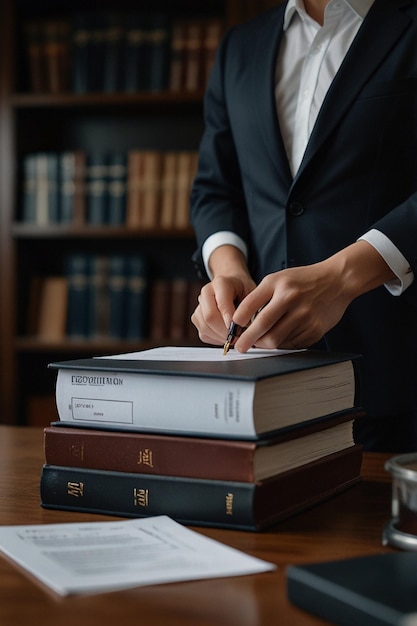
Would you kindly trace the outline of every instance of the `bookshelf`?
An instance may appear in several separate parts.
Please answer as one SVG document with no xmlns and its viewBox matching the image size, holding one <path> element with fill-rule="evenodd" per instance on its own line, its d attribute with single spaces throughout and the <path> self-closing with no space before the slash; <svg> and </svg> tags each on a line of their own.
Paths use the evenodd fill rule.
<svg viewBox="0 0 417 626">
<path fill-rule="evenodd" d="M 118 83 L 105 86 L 109 64 L 96 65 L 104 54 L 103 42 L 83 60 L 77 62 L 73 34 L 77 20 L 89 18 L 90 31 L 106 14 L 122 18 L 122 36 L 125 40 L 137 21 L 161 13 L 166 19 L 170 45 L 174 38 L 174 24 L 182 20 L 187 24 L 196 22 L 206 28 L 209 21 L 220 20 L 224 29 L 274 4 L 265 0 L 213 0 L 201 6 L 189 0 L 98 1 L 64 0 L 2 0 L 0 7 L 0 301 L 0 423 L 21 424 L 46 423 L 55 418 L 53 397 L 55 378 L 46 365 L 52 360 L 144 349 L 159 344 L 198 343 L 197 335 L 189 325 L 189 310 L 181 332 L 178 319 L 186 297 L 188 310 L 198 284 L 190 258 L 195 246 L 192 230 L 184 220 L 180 225 L 153 220 L 145 226 L 127 220 L 130 190 L 134 188 L 129 167 L 131 151 L 158 153 L 160 161 L 158 180 L 158 216 L 161 209 L 162 172 L 168 153 L 187 154 L 196 153 L 202 129 L 202 104 L 204 89 L 199 68 L 200 81 L 187 86 L 170 83 L 170 73 L 174 47 L 170 47 L 165 57 L 165 73 L 157 85 L 128 82 L 137 79 L 134 63 L 123 48 L 122 65 L 130 64 L 130 79 L 126 69 Z M 146 260 L 146 322 L 144 328 L 129 337 L 123 329 L 113 336 L 88 331 L 82 336 L 68 336 L 70 276 L 67 264 L 77 256 L 105 264 L 108 285 L 110 264 L 121 258 L 125 268 L 139 258 Z M 88 214 L 88 161 L 95 155 L 125 155 L 124 216 L 115 223 L 109 223 L 108 215 L 97 223 Z M 60 168 L 65 155 L 83 154 L 82 218 L 71 203 L 71 218 L 62 218 L 64 178 Z M 176 321 L 165 321 L 164 331 L 151 329 L 154 284 L 169 286 L 171 302 L 163 308 L 176 313 Z M 57 178 L 44 175 L 51 163 L 44 155 L 55 155 L 54 172 L 61 172 Z M 81 87 L 73 78 L 88 67 L 89 73 Z M 107 288 L 102 305 L 108 308 L 110 296 Z M 48 213 L 54 207 L 57 199 L 60 213 Z M 95 285 L 90 272 L 86 280 Z M 48 194 L 52 189 L 55 194 L 53 201 Z M 110 187 L 107 180 L 107 201 Z"/>
</svg>

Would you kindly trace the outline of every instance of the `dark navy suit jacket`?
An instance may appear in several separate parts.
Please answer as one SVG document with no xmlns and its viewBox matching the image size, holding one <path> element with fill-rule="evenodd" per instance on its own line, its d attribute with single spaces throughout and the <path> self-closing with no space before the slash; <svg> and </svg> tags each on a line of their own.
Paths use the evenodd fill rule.
<svg viewBox="0 0 417 626">
<path fill-rule="evenodd" d="M 255 280 L 283 268 L 317 262 L 356 241 L 359 236 L 374 227 L 387 235 L 408 260 L 416 278 L 412 285 L 399 297 L 392 296 L 384 286 L 357 298 L 349 307 L 340 323 L 325 336 L 327 348 L 361 353 L 363 404 L 369 416 L 395 415 L 414 410 L 417 417 L 417 2 L 408 0 L 375 0 L 327 94 L 297 174 L 292 178 L 279 127 L 274 98 L 274 76 L 277 53 L 281 41 L 284 7 L 279 7 L 229 31 L 220 46 L 205 98 L 205 129 L 200 148 L 199 170 L 192 190 L 191 211 L 199 246 L 212 234 L 220 230 L 234 231 L 245 240 L 249 249 L 249 264 Z M 200 260 L 200 248 L 194 257 Z"/>
</svg>

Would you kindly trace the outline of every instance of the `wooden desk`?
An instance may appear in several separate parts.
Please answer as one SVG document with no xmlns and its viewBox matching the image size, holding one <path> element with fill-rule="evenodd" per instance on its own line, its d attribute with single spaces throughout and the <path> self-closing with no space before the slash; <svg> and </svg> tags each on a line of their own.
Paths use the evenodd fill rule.
<svg viewBox="0 0 417 626">
<path fill-rule="evenodd" d="M 391 487 L 383 466 L 386 455 L 365 455 L 363 470 L 364 481 L 338 496 L 282 523 L 262 534 L 228 530 L 200 529 L 196 530 L 245 552 L 275 563 L 280 567 L 274 572 L 249 576 L 146 587 L 99 595 L 62 598 L 54 595 L 5 558 L 0 557 L 0 625 L 27 626 L 34 624 L 45 626 L 270 626 L 316 626 L 324 622 L 290 605 L 287 599 L 285 569 L 288 564 L 342 558 L 390 551 L 381 545 L 381 534 L 384 523 L 390 518 Z M 77 521 L 110 520 L 104 516 L 46 510 L 39 506 L 39 479 L 43 456 L 43 432 L 38 428 L 0 426 L 0 524 L 36 524 Z"/>
</svg>

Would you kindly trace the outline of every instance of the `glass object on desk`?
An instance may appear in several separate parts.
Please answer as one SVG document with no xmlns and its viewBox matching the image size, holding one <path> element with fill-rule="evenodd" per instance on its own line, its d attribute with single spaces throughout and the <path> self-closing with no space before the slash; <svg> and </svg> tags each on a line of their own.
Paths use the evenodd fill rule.
<svg viewBox="0 0 417 626">
<path fill-rule="evenodd" d="M 395 547 L 407 550 L 417 550 L 417 453 L 412 453 L 393 457 L 386 462 L 385 469 L 391 473 L 392 477 L 392 499 L 391 508 L 392 518 L 386 525 L 383 532 L 382 542 L 385 545 L 389 544 Z"/>
</svg>

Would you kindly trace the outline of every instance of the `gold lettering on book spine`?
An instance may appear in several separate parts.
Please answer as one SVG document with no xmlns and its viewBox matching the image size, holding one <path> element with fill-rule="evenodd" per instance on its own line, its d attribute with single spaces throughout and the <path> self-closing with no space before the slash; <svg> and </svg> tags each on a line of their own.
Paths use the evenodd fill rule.
<svg viewBox="0 0 417 626">
<path fill-rule="evenodd" d="M 134 502 L 134 506 L 143 507 L 145 508 L 148 507 L 149 501 L 149 491 L 148 489 L 144 489 L 134 488 L 133 490 Z"/>
<path fill-rule="evenodd" d="M 70 496 L 76 497 L 78 498 L 83 496 L 84 484 L 83 482 L 69 482 L 71 481 L 67 482 L 67 494 Z"/>
<path fill-rule="evenodd" d="M 233 493 L 228 493 L 226 496 L 226 514 L 229 515 L 233 515 Z"/>
<path fill-rule="evenodd" d="M 153 467 L 153 453 L 151 449 L 147 448 L 144 449 L 139 451 L 137 464 L 140 465 L 145 465 L 151 467 Z"/>
</svg>

